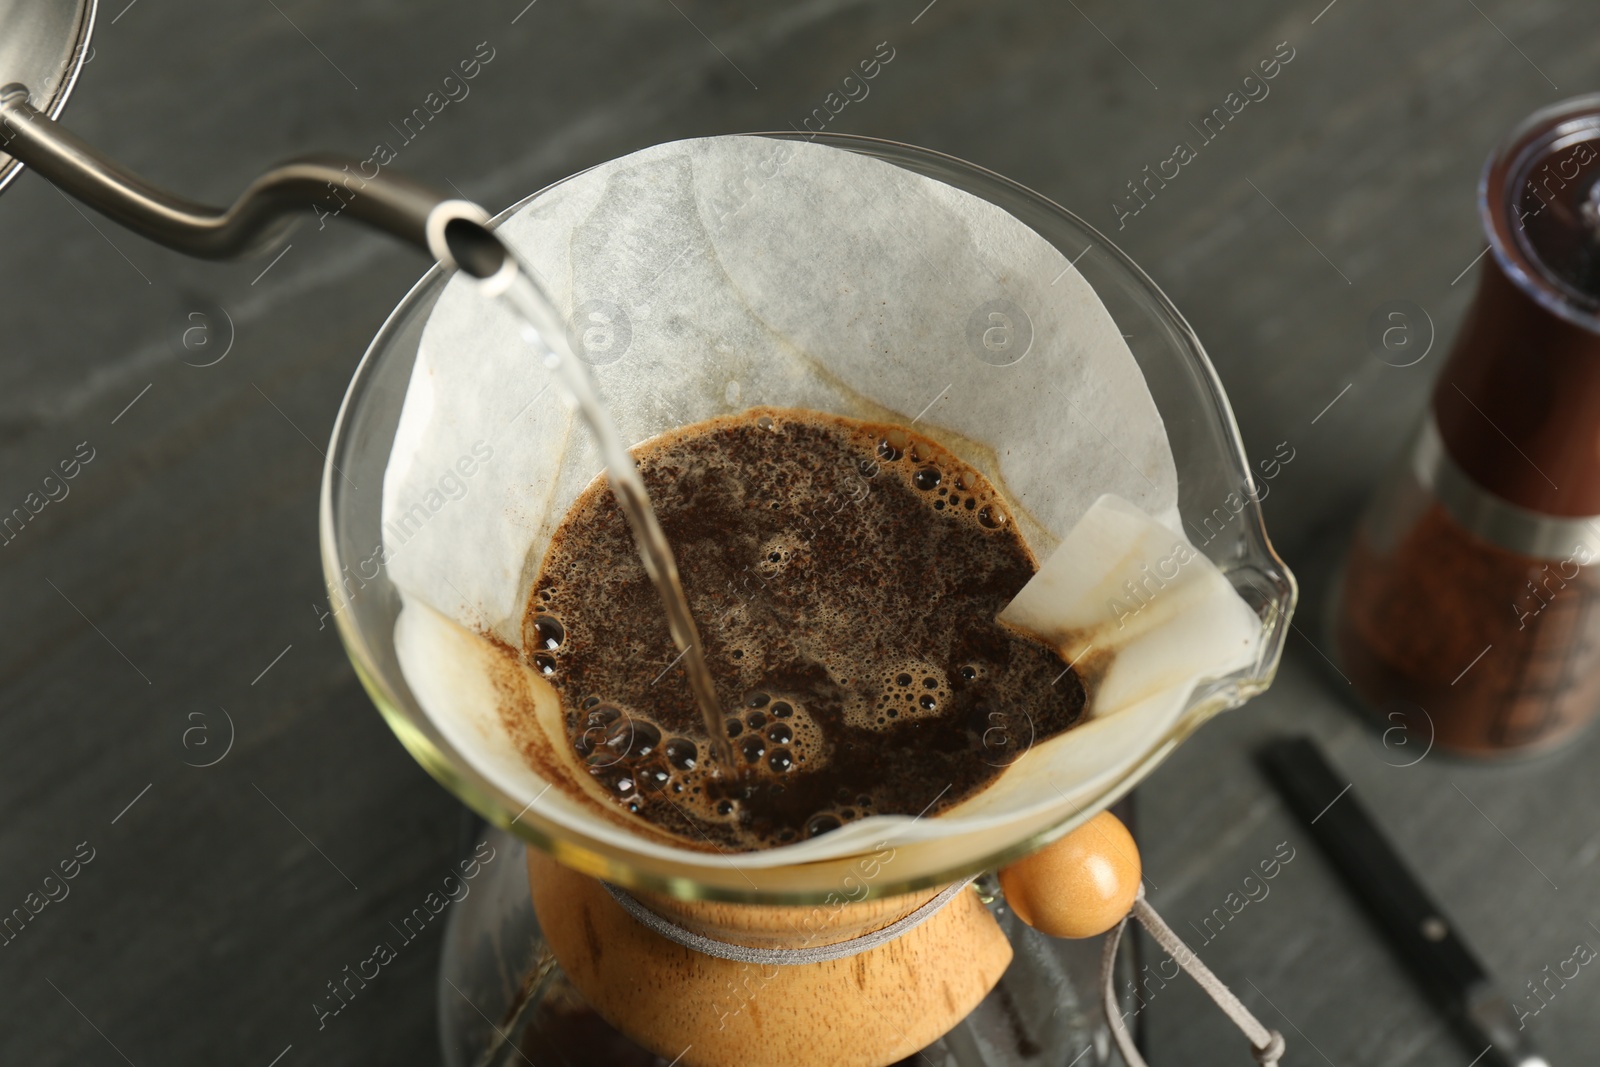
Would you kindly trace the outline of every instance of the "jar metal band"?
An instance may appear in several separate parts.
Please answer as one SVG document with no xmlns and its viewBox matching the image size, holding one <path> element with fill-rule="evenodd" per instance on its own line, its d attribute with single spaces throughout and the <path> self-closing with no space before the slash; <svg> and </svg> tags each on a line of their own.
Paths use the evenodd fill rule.
<svg viewBox="0 0 1600 1067">
<path fill-rule="evenodd" d="M 1420 429 L 1410 457 L 1410 470 L 1422 488 L 1430 492 L 1459 524 L 1477 537 L 1513 552 L 1538 559 L 1569 559 L 1586 550 L 1590 559 L 1600 558 L 1600 515 L 1580 517 L 1551 516 L 1515 505 L 1483 488 L 1450 457 L 1431 413 Z"/>
</svg>

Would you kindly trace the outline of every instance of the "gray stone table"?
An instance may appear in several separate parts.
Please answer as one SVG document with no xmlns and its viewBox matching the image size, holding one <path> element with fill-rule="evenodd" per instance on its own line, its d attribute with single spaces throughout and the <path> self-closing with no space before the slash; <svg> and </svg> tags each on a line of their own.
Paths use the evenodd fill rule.
<svg viewBox="0 0 1600 1067">
<path fill-rule="evenodd" d="M 452 103 L 402 148 L 397 166 L 498 208 L 580 168 L 665 139 L 797 125 L 882 41 L 896 57 L 828 129 L 902 139 L 965 157 L 1033 186 L 1100 226 L 1145 267 L 1197 327 L 1229 389 L 1252 458 L 1295 449 L 1265 506 L 1284 556 L 1313 580 L 1332 565 L 1359 502 L 1419 411 L 1439 356 L 1400 370 L 1374 360 L 1361 338 L 1370 311 L 1391 298 L 1422 303 L 1447 341 L 1468 297 L 1480 244 L 1472 200 L 1479 162 L 1511 123 L 1535 107 L 1597 86 L 1600 8 L 1574 0 L 1188 4 L 1165 0 L 1046 3 L 646 0 L 330 3 L 307 0 L 109 0 L 68 120 L 83 135 L 154 179 L 216 201 L 229 198 L 266 162 L 314 148 L 366 151 L 478 49 L 493 51 L 465 99 Z M 319 610 L 316 495 L 324 445 L 345 384 L 367 341 L 424 266 L 418 258 L 346 227 L 302 227 L 281 260 L 216 266 L 186 261 L 88 216 L 32 174 L 0 198 L 0 510 L 22 503 L 63 459 L 89 457 L 76 478 L 0 551 L 0 912 L 20 905 L 61 862 L 84 856 L 69 890 L 0 949 L 0 1063 L 153 1064 L 435 1063 L 435 931 L 410 944 L 346 1010 L 319 1030 L 312 1004 L 329 982 L 436 886 L 464 845 L 462 808 L 407 757 L 371 708 Z M 1424 1007 L 1249 762 L 1251 746 L 1281 729 L 1318 734 L 1497 972 L 1515 988 L 1595 933 L 1600 836 L 1594 738 L 1536 765 L 1475 766 L 1432 757 L 1406 769 L 1351 712 L 1347 688 L 1311 644 L 1324 644 L 1311 603 L 1272 693 L 1206 728 L 1140 789 L 1141 833 L 1156 901 L 1181 930 L 1207 914 L 1283 841 L 1296 851 L 1265 899 L 1250 905 L 1204 948 L 1206 959 L 1291 1040 L 1290 1064 L 1466 1066 L 1471 1057 Z M 1244 1047 L 1191 987 L 1172 985 L 1145 1009 L 1155 1063 L 1244 1064 Z M 1256 100 L 1134 216 L 1126 189 L 1280 47 L 1294 56 Z M 1600 978 L 1584 972 L 1531 1022 L 1557 1063 L 1593 1062 Z M 232 320 L 233 346 L 214 366 L 185 365 L 178 343 L 193 311 L 217 306 Z"/>
</svg>

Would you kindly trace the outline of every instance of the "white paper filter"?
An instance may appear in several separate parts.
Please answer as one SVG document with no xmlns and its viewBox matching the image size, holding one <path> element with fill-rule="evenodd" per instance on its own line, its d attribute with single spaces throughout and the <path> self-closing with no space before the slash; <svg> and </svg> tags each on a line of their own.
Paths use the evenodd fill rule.
<svg viewBox="0 0 1600 1067">
<path fill-rule="evenodd" d="M 937 818 L 870 817 L 812 841 L 737 856 L 739 866 L 772 866 L 846 855 L 890 838 L 897 846 L 936 842 L 951 855 L 992 851 L 998 835 L 1017 841 L 1060 820 L 1145 757 L 1180 713 L 1196 683 L 1254 662 L 1260 623 L 1214 566 L 1177 532 L 1176 474 L 1163 426 L 1138 366 L 1095 292 L 1057 249 L 994 204 L 875 159 L 813 143 L 723 136 L 661 145 L 602 165 L 546 190 L 498 230 L 532 266 L 563 311 L 625 440 L 639 442 L 674 427 L 767 404 L 905 424 L 936 438 L 996 484 L 1044 568 L 1003 617 L 1097 666 L 1089 722 L 1032 748 L 987 789 Z M 510 318 L 460 275 L 446 286 L 425 328 L 383 487 L 387 569 L 405 601 L 395 637 L 407 682 L 443 734 L 478 771 L 509 793 L 620 847 L 693 864 L 725 866 L 730 858 L 647 840 L 549 782 L 523 758 L 502 720 L 503 701 L 537 703 L 573 781 L 586 780 L 559 734 L 555 691 L 532 671 L 513 669 L 482 633 L 520 648 L 522 615 L 549 538 L 576 495 L 603 470 L 593 443 Z"/>
</svg>

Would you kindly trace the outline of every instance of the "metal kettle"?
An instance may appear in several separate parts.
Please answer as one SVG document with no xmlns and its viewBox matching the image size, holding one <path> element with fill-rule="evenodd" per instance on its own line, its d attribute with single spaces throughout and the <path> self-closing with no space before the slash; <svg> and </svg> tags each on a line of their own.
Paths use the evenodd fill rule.
<svg viewBox="0 0 1600 1067">
<path fill-rule="evenodd" d="M 71 196 L 128 229 L 185 254 L 206 259 L 233 259 L 270 249 L 298 219 L 333 195 L 343 206 L 340 212 L 408 243 L 450 267 L 458 267 L 479 278 L 493 277 L 510 261 L 505 249 L 487 228 L 488 214 L 476 204 L 449 196 L 404 176 L 388 173 L 366 179 L 354 157 L 319 155 L 291 159 L 263 173 L 227 208 L 197 203 L 148 183 L 101 154 L 57 122 L 89 53 L 98 0 L 0 0 L 0 190 L 26 165 Z"/>
</svg>

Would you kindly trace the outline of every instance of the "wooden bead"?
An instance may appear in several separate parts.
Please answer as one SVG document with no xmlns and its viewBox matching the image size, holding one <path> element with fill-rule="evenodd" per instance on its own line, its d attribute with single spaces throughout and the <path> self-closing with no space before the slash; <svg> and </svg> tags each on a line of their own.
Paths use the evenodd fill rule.
<svg viewBox="0 0 1600 1067">
<path fill-rule="evenodd" d="M 998 872 L 1008 904 L 1024 922 L 1048 935 L 1063 938 L 1085 938 L 1100 935 L 1116 925 L 1131 909 L 1143 874 L 1137 846 L 1123 823 L 1110 812 L 1102 812 L 1064 837 Z"/>
</svg>

